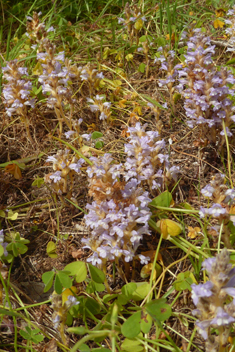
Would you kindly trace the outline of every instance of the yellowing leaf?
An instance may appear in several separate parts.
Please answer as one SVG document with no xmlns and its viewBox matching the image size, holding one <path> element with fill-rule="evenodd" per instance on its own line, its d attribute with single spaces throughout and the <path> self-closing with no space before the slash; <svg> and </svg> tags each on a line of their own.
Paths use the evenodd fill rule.
<svg viewBox="0 0 235 352">
<path fill-rule="evenodd" d="M 153 263 L 149 263 L 149 264 L 144 265 L 142 269 L 141 270 L 140 276 L 144 279 L 145 279 L 150 276 L 151 272 L 153 269 Z M 158 278 L 162 272 L 162 267 L 157 263 L 156 263 L 154 271 L 153 280 L 156 280 L 157 276 Z"/>
<path fill-rule="evenodd" d="M 216 19 L 213 24 L 213 25 L 215 29 L 219 28 L 223 28 L 224 24 L 224 22 L 218 19 Z"/>
<path fill-rule="evenodd" d="M 188 231 L 188 237 L 192 239 L 196 239 L 194 238 L 198 237 L 199 234 L 201 234 L 201 229 L 198 227 L 192 228 L 194 227 L 189 226 L 188 229 L 189 233 Z"/>
<path fill-rule="evenodd" d="M 126 99 L 123 99 L 118 102 L 118 103 L 121 108 L 125 108 L 126 106 L 126 101 L 127 103 Z"/>
<path fill-rule="evenodd" d="M 163 238 L 165 239 L 169 239 L 170 236 L 175 237 L 173 236 L 178 236 L 182 231 L 182 226 L 178 223 L 172 220 L 168 219 L 162 219 L 157 222 L 157 227 L 159 227 Z"/>
<path fill-rule="evenodd" d="M 13 175 L 15 179 L 21 179 L 22 177 L 21 171 L 18 165 L 14 163 L 12 164 L 10 164 L 5 167 L 5 172 L 8 173 L 12 174 Z"/>
<path fill-rule="evenodd" d="M 125 57 L 128 62 L 133 60 L 133 55 L 131 54 L 127 54 Z"/>
<path fill-rule="evenodd" d="M 134 113 L 136 113 L 141 116 L 142 114 L 142 110 L 141 106 L 136 106 L 133 110 Z"/>
<path fill-rule="evenodd" d="M 215 10 L 216 17 L 223 17 L 226 11 L 224 9 L 220 8 L 220 9 Z"/>
<path fill-rule="evenodd" d="M 40 62 L 38 62 L 34 67 L 32 71 L 33 75 L 39 76 L 40 75 L 43 73 L 43 69 Z"/>
<path fill-rule="evenodd" d="M 56 248 L 56 244 L 52 241 L 49 241 L 47 245 L 47 253 L 49 257 L 53 258 L 57 258 Z"/>
<path fill-rule="evenodd" d="M 72 288 L 68 288 L 63 291 L 61 295 L 62 297 L 62 304 L 64 305 L 68 299 L 68 296 L 74 296 L 73 292 L 74 293 L 76 294 L 78 290 L 77 289 L 75 286 L 70 287 Z"/>
<path fill-rule="evenodd" d="M 138 19 L 135 23 L 134 28 L 139 31 L 143 28 L 143 25 L 144 23 L 142 19 Z"/>
</svg>

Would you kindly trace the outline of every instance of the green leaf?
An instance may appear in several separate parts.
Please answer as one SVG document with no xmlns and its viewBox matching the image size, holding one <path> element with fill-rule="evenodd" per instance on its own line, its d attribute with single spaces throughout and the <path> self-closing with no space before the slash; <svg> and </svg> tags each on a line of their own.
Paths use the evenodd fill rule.
<svg viewBox="0 0 235 352">
<path fill-rule="evenodd" d="M 63 271 L 58 271 L 56 276 L 58 277 L 60 281 L 62 286 L 64 287 L 62 288 L 70 288 L 72 285 L 72 281 L 67 272 Z"/>
<path fill-rule="evenodd" d="M 150 205 L 156 206 L 169 207 L 171 203 L 172 199 L 172 196 L 170 192 L 169 191 L 165 191 L 158 196 L 153 199 L 149 204 Z"/>
<path fill-rule="evenodd" d="M 197 282 L 192 272 L 188 271 L 185 272 L 181 273 L 180 272 L 177 276 L 177 280 L 174 282 L 174 286 L 177 291 L 182 291 L 187 289 L 190 291 L 192 290 L 191 287 L 192 284 Z"/>
<path fill-rule="evenodd" d="M 19 317 L 20 317 L 20 314 L 14 312 L 6 309 L 0 308 L 0 315 L 14 316 Z"/>
<path fill-rule="evenodd" d="M 79 352 L 90 352 L 90 348 L 85 344 L 82 344 L 79 348 Z"/>
<path fill-rule="evenodd" d="M 76 276 L 76 282 L 80 283 L 81 282 L 85 280 L 87 276 L 87 268 L 85 262 L 79 261 L 71 263 L 67 265 L 66 265 L 64 269 L 65 271 L 69 271 L 71 276 Z"/>
<path fill-rule="evenodd" d="M 57 294 L 61 294 L 63 290 L 63 287 L 57 274 L 55 277 L 54 288 Z"/>
<path fill-rule="evenodd" d="M 235 64 L 235 58 L 233 58 L 227 62 L 226 65 L 228 65 Z"/>
<path fill-rule="evenodd" d="M 54 279 L 55 272 L 51 271 L 47 272 L 45 272 L 42 276 L 42 280 L 45 285 L 44 292 L 45 292 L 49 291 L 52 286 L 53 282 L 53 277 Z"/>
<path fill-rule="evenodd" d="M 150 284 L 146 282 L 139 282 L 141 283 L 137 283 L 137 289 L 133 292 L 132 297 L 133 300 L 138 301 L 142 300 L 146 297 L 150 290 Z"/>
<path fill-rule="evenodd" d="M 0 217 L 5 217 L 6 215 L 5 216 L 5 211 L 1 210 L 0 211 Z"/>
<path fill-rule="evenodd" d="M 121 350 L 124 352 L 140 352 L 144 351 L 144 347 L 140 341 L 135 340 L 131 340 L 127 338 L 126 338 L 122 344 L 121 346 Z"/>
<path fill-rule="evenodd" d="M 19 332 L 22 337 L 27 340 L 31 340 L 31 336 L 25 331 L 24 330 L 20 330 Z"/>
<path fill-rule="evenodd" d="M 88 311 L 88 315 L 90 311 L 93 314 L 91 315 L 95 315 L 101 312 L 100 311 L 101 308 L 98 302 L 95 300 L 89 297 L 86 299 L 85 306 Z"/>
<path fill-rule="evenodd" d="M 18 215 L 18 214 L 16 211 L 15 214 L 12 210 L 9 210 L 8 214 L 7 212 L 7 219 L 13 220 L 12 221 L 17 219 Z"/>
<path fill-rule="evenodd" d="M 129 299 L 131 298 L 133 293 L 134 293 L 137 288 L 137 284 L 133 282 L 126 284 L 121 288 L 121 290 L 123 295 L 124 295 Z"/>
<path fill-rule="evenodd" d="M 171 308 L 168 304 L 164 303 L 166 302 L 166 299 L 157 299 L 159 300 L 154 300 L 145 305 L 145 308 L 148 314 L 150 314 L 152 318 L 156 321 L 164 321 L 168 319 L 171 315 L 172 313 Z"/>
<path fill-rule="evenodd" d="M 109 302 L 111 300 L 112 300 L 118 296 L 118 294 L 107 294 L 103 296 L 103 303 L 105 303 L 105 304 Z"/>
<path fill-rule="evenodd" d="M 57 258 L 58 256 L 56 252 L 56 245 L 53 241 L 49 241 L 47 245 L 47 253 L 50 258 Z"/>
<path fill-rule="evenodd" d="M 152 36 L 148 35 L 144 35 L 140 37 L 139 40 L 140 44 L 142 42 L 146 42 L 148 40 L 150 42 L 154 41 L 153 40 Z"/>
<path fill-rule="evenodd" d="M 4 249 L 2 245 L 0 245 L 0 258 L 4 253 Z"/>
<path fill-rule="evenodd" d="M 86 334 L 88 331 L 89 330 L 82 326 L 79 327 L 72 327 L 67 329 L 68 332 L 71 333 L 75 334 L 82 335 Z"/>
<path fill-rule="evenodd" d="M 146 64 L 145 63 L 141 63 L 138 68 L 138 71 L 142 73 L 146 72 L 145 71 Z"/>
<path fill-rule="evenodd" d="M 103 137 L 103 134 L 101 132 L 95 131 L 94 131 L 91 136 L 91 137 L 93 140 Z"/>
<path fill-rule="evenodd" d="M 149 333 L 150 330 L 152 326 L 152 317 L 148 314 L 146 312 L 142 311 L 141 318 L 141 324 L 140 322 L 141 331 L 145 334 Z"/>
<path fill-rule="evenodd" d="M 34 187 L 37 186 L 35 187 L 40 188 L 45 182 L 44 183 L 44 178 L 40 178 L 38 177 L 33 181 L 32 186 Z"/>
<path fill-rule="evenodd" d="M 121 331 L 124 336 L 128 338 L 133 338 L 137 336 L 140 333 L 141 329 L 140 325 L 141 319 L 141 311 L 138 311 L 130 316 L 124 323 L 121 328 Z"/>
<path fill-rule="evenodd" d="M 95 147 L 96 149 L 100 149 L 103 148 L 104 144 L 104 142 L 103 141 L 99 141 L 95 143 Z"/>
<path fill-rule="evenodd" d="M 93 348 L 92 351 L 97 352 L 110 352 L 110 349 L 105 348 L 101 347 L 102 348 Z"/>
<path fill-rule="evenodd" d="M 88 264 L 92 280 L 93 280 L 98 283 L 103 283 L 105 280 L 105 275 L 103 271 L 94 266 L 90 264 Z"/>
<path fill-rule="evenodd" d="M 154 99 L 149 96 L 145 94 L 142 94 L 143 98 L 144 98 L 150 102 L 154 105 L 158 107 L 163 110 L 165 110 L 165 108 L 159 103 Z"/>
</svg>

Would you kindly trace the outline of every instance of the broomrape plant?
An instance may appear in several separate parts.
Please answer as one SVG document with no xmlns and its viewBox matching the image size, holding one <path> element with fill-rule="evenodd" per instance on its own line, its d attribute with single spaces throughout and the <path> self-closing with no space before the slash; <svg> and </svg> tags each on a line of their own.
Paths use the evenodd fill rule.
<svg viewBox="0 0 235 352">
<path fill-rule="evenodd" d="M 194 315 L 198 317 L 196 324 L 199 333 L 206 341 L 206 352 L 218 351 L 221 352 L 228 351 L 228 339 L 235 321 L 235 271 L 230 262 L 229 252 L 224 248 L 215 258 L 209 258 L 204 261 L 202 265 L 203 269 L 207 272 L 209 279 L 206 283 L 197 285 L 195 284 L 192 285 L 192 297 L 194 304 L 197 308 L 193 312 Z"/>
</svg>

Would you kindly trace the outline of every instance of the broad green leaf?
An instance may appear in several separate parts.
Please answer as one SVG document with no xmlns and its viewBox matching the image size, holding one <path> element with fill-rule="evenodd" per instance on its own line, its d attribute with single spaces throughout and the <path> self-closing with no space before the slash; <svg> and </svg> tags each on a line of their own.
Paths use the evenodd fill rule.
<svg viewBox="0 0 235 352">
<path fill-rule="evenodd" d="M 4 253 L 4 249 L 2 245 L 0 245 L 0 258 Z"/>
<path fill-rule="evenodd" d="M 140 37 L 139 40 L 140 44 L 142 42 L 146 42 L 148 40 L 150 42 L 154 41 L 153 40 L 152 36 L 148 35 L 144 35 Z"/>
<path fill-rule="evenodd" d="M 90 352 L 90 348 L 85 344 L 82 344 L 79 348 L 79 352 Z"/>
<path fill-rule="evenodd" d="M 139 282 L 141 283 L 137 283 L 137 289 L 133 292 L 132 297 L 133 300 L 138 301 L 142 300 L 146 297 L 150 290 L 150 284 L 146 282 Z"/>
<path fill-rule="evenodd" d="M 5 211 L 1 210 L 0 211 L 0 217 L 5 217 L 6 216 Z"/>
<path fill-rule="evenodd" d="M 111 300 L 112 300 L 118 296 L 118 294 L 107 294 L 103 296 L 103 303 L 107 303 Z"/>
<path fill-rule="evenodd" d="M 145 71 L 146 64 L 145 63 L 141 63 L 138 68 L 138 71 L 142 73 L 146 72 Z"/>
<path fill-rule="evenodd" d="M 103 283 L 105 280 L 105 275 L 103 271 L 94 266 L 90 264 L 88 264 L 92 280 L 93 280 L 98 283 Z"/>
<path fill-rule="evenodd" d="M 191 210 L 195 210 L 189 203 L 185 202 L 181 203 L 180 202 L 179 206 L 184 208 L 185 209 Z"/>
<path fill-rule="evenodd" d="M 128 338 L 133 338 L 137 336 L 140 333 L 141 329 L 140 325 L 141 319 L 141 311 L 138 311 L 130 316 L 124 323 L 121 328 L 121 331 L 124 336 Z"/>
<path fill-rule="evenodd" d="M 101 132 L 95 131 L 94 131 L 91 136 L 92 140 L 93 140 L 103 137 L 103 134 Z"/>
<path fill-rule="evenodd" d="M 133 282 L 131 282 L 129 283 L 124 285 L 121 289 L 123 295 L 125 295 L 128 299 L 131 298 L 133 293 L 134 293 L 137 288 L 137 284 Z"/>
<path fill-rule="evenodd" d="M 58 256 L 56 252 L 56 245 L 53 241 L 49 241 L 47 245 L 47 253 L 49 257 L 53 258 L 57 258 Z"/>
<path fill-rule="evenodd" d="M 170 207 L 170 205 L 172 201 L 172 195 L 169 191 L 165 191 L 158 196 L 153 199 L 149 204 L 149 205 L 165 207 Z"/>
<path fill-rule="evenodd" d="M 124 352 L 140 352 L 144 351 L 144 347 L 142 343 L 139 341 L 135 340 L 131 340 L 127 338 L 126 338 L 122 344 L 121 346 L 121 350 Z"/>
<path fill-rule="evenodd" d="M 64 288 L 70 288 L 72 285 L 72 281 L 68 274 L 69 273 L 67 273 L 63 271 L 58 271 L 56 276 L 58 277 L 61 283 Z"/>
<path fill-rule="evenodd" d="M 166 302 L 166 299 L 157 299 L 159 300 L 154 300 L 145 305 L 145 308 L 148 314 L 156 321 L 164 321 L 168 319 L 171 316 L 172 312 L 171 308 L 168 304 L 164 303 Z"/>
<path fill-rule="evenodd" d="M 44 292 L 45 292 L 49 291 L 52 286 L 55 273 L 54 271 L 48 271 L 50 272 L 45 272 L 42 276 L 42 280 L 45 285 Z"/>
<path fill-rule="evenodd" d="M 57 294 L 61 294 L 63 290 L 63 287 L 57 274 L 55 277 L 54 288 Z"/>
<path fill-rule="evenodd" d="M 152 317 L 148 314 L 146 312 L 142 311 L 141 318 L 141 322 L 140 327 L 141 325 L 141 331 L 145 334 L 149 333 L 150 330 L 152 326 Z"/>
<path fill-rule="evenodd" d="M 69 271 L 71 276 L 76 276 L 76 282 L 80 283 L 81 282 L 85 280 L 87 276 L 87 268 L 85 262 L 79 261 L 68 264 L 68 265 L 65 266 L 64 270 Z"/>
<path fill-rule="evenodd" d="M 99 313 L 101 308 L 98 302 L 95 300 L 89 297 L 86 299 L 85 306 L 88 311 L 88 315 L 90 310 L 91 314 L 92 312 L 92 315 L 95 315 Z"/>
<path fill-rule="evenodd" d="M 104 147 L 104 142 L 103 141 L 99 141 L 95 143 L 95 147 L 96 149 L 100 149 Z"/>
</svg>

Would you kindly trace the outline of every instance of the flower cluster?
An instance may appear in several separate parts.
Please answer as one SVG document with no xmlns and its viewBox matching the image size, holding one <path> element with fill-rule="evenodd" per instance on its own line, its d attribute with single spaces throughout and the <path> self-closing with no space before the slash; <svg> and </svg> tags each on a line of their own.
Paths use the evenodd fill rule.
<svg viewBox="0 0 235 352">
<path fill-rule="evenodd" d="M 201 207 L 200 212 L 200 216 L 203 217 L 207 214 L 215 218 L 224 219 L 226 218 L 229 219 L 229 212 L 231 208 L 234 203 L 235 197 L 235 189 L 229 189 L 225 183 L 225 175 L 218 173 L 213 178 L 201 191 L 202 195 L 207 198 L 211 199 L 213 201 L 213 205 L 209 208 L 205 208 Z"/>
<path fill-rule="evenodd" d="M 229 19 L 225 19 L 225 23 L 229 25 L 231 26 L 224 31 L 230 36 L 228 42 L 232 47 L 227 48 L 227 51 L 235 52 L 235 5 L 232 10 L 231 8 L 227 13 L 227 16 L 231 17 Z"/>
<path fill-rule="evenodd" d="M 52 188 L 58 195 L 62 195 L 64 193 L 72 192 L 72 189 L 74 181 L 74 173 L 80 173 L 80 169 L 83 163 L 84 163 L 84 159 L 80 158 L 79 160 L 71 154 L 70 148 L 65 150 L 66 151 L 59 150 L 55 156 L 49 156 L 45 162 L 53 162 L 53 167 L 54 173 L 47 174 L 45 177 L 45 182 L 49 184 Z M 68 190 L 68 179 L 70 179 L 70 186 Z M 72 196 L 67 194 L 67 198 L 68 197 Z"/>
<path fill-rule="evenodd" d="M 230 240 L 230 226 L 235 224 L 234 215 L 235 188 L 230 189 L 225 183 L 225 175 L 218 173 L 213 178 L 201 191 L 201 192 L 204 197 L 213 201 L 213 203 L 209 208 L 200 207 L 199 215 L 202 218 L 210 217 L 218 220 L 220 226 L 214 225 L 212 229 L 217 232 L 222 225 L 222 230 L 221 235 L 224 243 L 227 248 L 232 248 Z"/>
<path fill-rule="evenodd" d="M 227 345 L 232 325 L 235 321 L 235 271 L 230 262 L 229 252 L 224 248 L 215 258 L 209 258 L 204 261 L 202 265 L 203 269 L 207 271 L 209 279 L 206 283 L 197 285 L 195 284 L 192 285 L 192 298 L 197 309 L 192 312 L 198 317 L 196 324 L 198 331 L 206 341 L 206 351 L 223 351 L 222 347 Z M 213 329 L 218 329 L 218 335 L 213 333 Z"/>
<path fill-rule="evenodd" d="M 26 35 L 30 40 L 32 44 L 31 48 L 36 49 L 37 45 L 41 46 L 45 38 L 47 38 L 49 32 L 55 31 L 53 27 L 51 27 L 46 30 L 44 22 L 40 21 L 39 17 L 42 13 L 33 12 L 32 18 L 31 16 L 27 16 L 26 31 L 27 29 Z"/>
<path fill-rule="evenodd" d="M 114 260 L 118 266 L 121 258 L 126 262 L 132 261 L 136 256 L 135 252 L 139 246 L 144 234 L 149 234 L 148 222 L 151 215 L 149 208 L 147 206 L 150 201 L 148 196 L 148 192 L 144 192 L 142 188 L 138 188 L 137 180 L 133 178 L 129 182 L 120 181 L 120 178 L 123 173 L 123 164 L 115 164 L 110 154 L 106 154 L 99 159 L 94 157 L 90 159 L 93 163 L 93 166 L 89 167 L 87 171 L 90 180 L 89 193 L 93 198 L 92 204 L 87 204 L 88 213 L 85 217 L 85 222 L 87 226 L 91 228 L 91 238 L 81 240 L 85 244 L 85 248 L 90 248 L 94 253 L 88 260 L 94 265 L 101 264 L 105 264 L 107 260 Z M 150 259 L 143 256 L 139 256 L 142 263 L 146 263 Z"/>
<path fill-rule="evenodd" d="M 3 100 L 5 107 L 7 115 L 11 117 L 15 113 L 19 114 L 23 123 L 24 122 L 29 139 L 32 141 L 29 129 L 29 122 L 27 116 L 28 107 L 34 108 L 35 99 L 31 98 L 32 87 L 32 83 L 27 79 L 28 72 L 26 67 L 21 67 L 19 62 L 16 59 L 7 63 L 6 67 L 2 67 L 3 75 L 3 80 L 8 82 L 3 84 Z"/>
<path fill-rule="evenodd" d="M 52 301 L 51 307 L 54 311 L 52 318 L 54 328 L 60 330 L 61 336 L 63 340 L 63 337 L 66 341 L 64 334 L 64 326 L 67 318 L 67 314 L 70 308 L 71 308 L 76 305 L 80 304 L 80 303 L 76 298 L 76 297 L 72 295 L 71 291 L 71 295 L 68 296 L 66 301 L 64 302 L 63 303 L 62 295 L 60 294 L 53 293 L 51 297 Z"/>
<path fill-rule="evenodd" d="M 103 102 L 104 98 L 103 96 L 97 95 L 92 99 L 91 98 L 87 98 L 87 102 L 89 103 L 89 108 L 90 108 L 92 112 L 100 111 L 100 117 L 99 115 L 100 120 L 107 120 L 110 116 L 111 112 L 110 111 L 111 103 L 109 102 Z"/>
<path fill-rule="evenodd" d="M 125 6 L 125 15 L 126 19 L 120 17 L 118 18 L 118 22 L 119 24 L 123 24 L 126 29 L 127 27 L 128 34 L 131 41 L 131 45 L 133 43 L 134 35 L 136 35 L 137 46 L 139 41 L 138 34 L 143 27 L 146 20 L 146 17 L 142 15 L 140 7 L 139 8 L 136 4 L 131 9 L 129 3 L 127 2 Z"/>
<path fill-rule="evenodd" d="M 56 54 L 56 46 L 46 39 L 44 42 L 44 48 L 47 52 L 37 53 L 37 58 L 41 64 L 43 68 L 43 74 L 40 75 L 38 80 L 42 87 L 42 93 L 49 96 L 47 99 L 47 104 L 50 108 L 54 108 L 58 119 L 60 124 L 60 133 L 62 133 L 62 122 L 65 122 L 71 130 L 72 108 L 75 101 L 72 97 L 73 92 L 68 83 L 71 74 L 64 64 L 65 59 L 64 56 L 64 52 L 60 52 L 59 54 Z M 67 118 L 64 113 L 63 108 L 64 103 L 70 104 L 71 108 L 70 112 L 70 116 L 71 117 Z"/>
<path fill-rule="evenodd" d="M 130 142 L 124 146 L 127 157 L 125 164 L 117 164 L 108 153 L 99 158 L 89 158 L 93 163 L 92 167 L 88 167 L 87 172 L 89 179 L 89 195 L 93 197 L 93 203 L 87 205 L 88 213 L 85 217 L 85 223 L 91 230 L 91 238 L 81 240 L 85 244 L 85 248 L 89 248 L 93 251 L 93 255 L 88 259 L 94 265 L 105 265 L 107 260 L 114 260 L 118 267 L 120 258 L 126 263 L 138 258 L 142 264 L 146 264 L 150 260 L 142 255 L 135 255 L 140 244 L 144 234 L 149 234 L 148 220 L 150 219 L 151 213 L 148 207 L 150 200 L 148 191 L 144 191 L 143 185 L 148 183 L 151 189 L 162 188 L 164 181 L 167 185 L 170 180 L 177 175 L 178 168 L 169 168 L 168 156 L 159 152 L 164 148 L 164 141 L 159 141 L 157 132 L 150 131 L 146 132 L 146 125 L 142 126 L 138 121 L 134 127 L 129 127 L 128 131 Z M 158 168 L 162 166 L 164 170 Z"/>
<path fill-rule="evenodd" d="M 201 130 L 206 134 L 209 127 L 210 131 L 208 135 L 215 144 L 218 131 L 223 137 L 224 131 L 222 122 L 224 121 L 226 132 L 228 136 L 233 135 L 229 129 L 230 125 L 235 121 L 235 115 L 233 115 L 234 108 L 229 95 L 234 95 L 234 89 L 228 86 L 235 83 L 235 79 L 231 73 L 222 67 L 219 72 L 213 62 L 212 56 L 215 52 L 215 46 L 211 45 L 210 38 L 205 36 L 200 29 L 193 29 L 193 35 L 189 39 L 187 46 L 188 48 L 185 56 L 185 60 L 180 69 L 178 64 L 177 67 L 180 82 L 177 88 L 185 99 L 184 107 L 188 118 L 187 124 L 192 128 L 196 125 L 201 125 Z"/>
<path fill-rule="evenodd" d="M 159 135 L 157 131 L 145 131 L 147 124 L 142 126 L 138 121 L 134 127 L 129 127 L 127 131 L 129 136 L 129 143 L 125 145 L 125 151 L 127 154 L 127 158 L 125 164 L 126 173 L 124 177 L 126 181 L 127 181 L 134 177 L 139 185 L 144 182 L 147 182 L 151 190 L 156 189 L 162 190 L 165 186 L 169 186 L 172 181 L 176 181 L 179 168 L 174 166 L 170 168 L 169 158 L 168 154 L 165 154 L 165 140 L 159 140 Z"/>
</svg>

